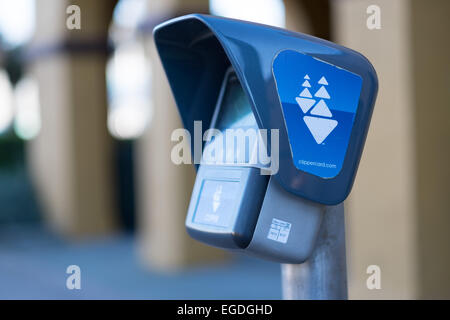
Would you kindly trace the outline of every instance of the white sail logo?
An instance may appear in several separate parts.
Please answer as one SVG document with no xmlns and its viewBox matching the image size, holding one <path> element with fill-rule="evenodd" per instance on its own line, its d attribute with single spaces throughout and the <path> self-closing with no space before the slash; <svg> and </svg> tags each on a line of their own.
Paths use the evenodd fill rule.
<svg viewBox="0 0 450 320">
<path fill-rule="evenodd" d="M 321 86 L 314 95 L 314 97 L 319 99 L 314 99 L 308 88 L 312 88 L 309 82 L 310 78 L 307 74 L 304 77 L 304 81 L 302 85 L 303 89 L 298 97 L 295 98 L 302 111 L 306 115 L 302 118 L 311 133 L 317 144 L 321 144 L 330 134 L 335 129 L 338 124 L 338 121 L 331 119 L 333 116 L 325 101 L 331 98 L 325 87 L 329 84 L 323 75 L 318 82 Z"/>
</svg>

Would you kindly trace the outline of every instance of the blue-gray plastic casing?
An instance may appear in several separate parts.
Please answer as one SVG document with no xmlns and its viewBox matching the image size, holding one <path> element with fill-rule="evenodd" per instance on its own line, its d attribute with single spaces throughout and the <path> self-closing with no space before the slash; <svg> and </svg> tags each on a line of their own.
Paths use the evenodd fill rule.
<svg viewBox="0 0 450 320">
<path fill-rule="evenodd" d="M 232 249 L 243 249 L 254 254 L 285 263 L 302 263 L 311 254 L 320 226 L 325 205 L 334 205 L 344 201 L 352 187 L 369 126 L 378 87 L 376 73 L 369 61 L 357 52 L 322 39 L 269 26 L 213 16 L 193 14 L 173 19 L 156 27 L 154 31 L 155 43 L 177 104 L 184 125 L 194 137 L 194 121 L 201 121 L 204 128 L 209 129 L 227 70 L 233 68 L 247 97 L 259 129 L 279 129 L 279 171 L 268 179 L 256 179 L 254 168 L 225 168 L 200 166 L 193 192 L 186 222 L 190 235 L 209 244 Z M 237 227 L 219 219 L 211 222 L 203 213 L 196 216 L 204 201 L 214 201 L 213 190 L 218 190 L 218 181 L 225 182 L 219 189 L 233 199 L 233 208 L 225 208 L 227 217 L 232 217 L 237 209 L 244 207 L 249 216 L 248 220 L 242 219 Z M 264 186 L 249 194 L 248 180 L 256 181 Z M 324 161 L 314 161 L 321 149 L 326 156 Z M 271 151 L 270 143 L 266 146 Z"/>
<path fill-rule="evenodd" d="M 251 163 L 250 159 L 254 155 L 252 151 L 257 142 L 248 140 L 247 148 L 242 149 L 244 156 L 241 163 L 226 161 L 227 154 L 226 145 L 228 139 L 233 140 L 232 149 L 238 151 L 234 143 L 235 136 L 228 137 L 224 131 L 220 134 L 222 139 L 210 136 L 206 145 L 196 178 L 186 219 L 186 227 L 189 234 L 194 238 L 218 247 L 233 249 L 245 249 L 252 239 L 253 235 L 267 187 L 269 176 L 261 174 L 259 169 L 265 166 L 256 162 Z M 230 66 L 224 77 L 222 86 L 215 109 L 211 127 L 219 130 L 238 129 L 244 130 L 251 129 L 259 129 L 247 98 L 233 70 Z M 208 159 L 208 151 L 211 147 L 221 151 L 220 163 Z"/>
<path fill-rule="evenodd" d="M 224 76 L 229 66 L 233 67 L 242 86 L 247 95 L 259 126 L 263 129 L 279 129 L 279 171 L 274 177 L 285 190 L 306 199 L 328 205 L 334 205 L 343 201 L 350 192 L 361 156 L 372 113 L 378 87 L 375 70 L 367 59 L 355 51 L 322 39 L 273 27 L 230 19 L 205 15 L 194 14 L 173 19 L 156 27 L 154 31 L 154 39 L 176 101 L 184 126 L 193 134 L 195 120 L 201 120 L 204 127 L 209 127 Z M 349 71 L 362 79 L 356 114 L 354 120 L 348 145 L 340 172 L 333 178 L 324 178 L 298 169 L 294 163 L 287 131 L 273 70 L 273 63 L 278 54 L 285 50 L 293 50 L 317 59 L 335 67 Z"/>
</svg>

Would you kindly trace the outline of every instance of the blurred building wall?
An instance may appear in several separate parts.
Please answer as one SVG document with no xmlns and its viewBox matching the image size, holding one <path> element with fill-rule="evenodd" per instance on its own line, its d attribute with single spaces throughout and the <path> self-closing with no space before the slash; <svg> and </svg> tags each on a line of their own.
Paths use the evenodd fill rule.
<svg viewBox="0 0 450 320">
<path fill-rule="evenodd" d="M 414 119 L 416 146 L 415 152 L 417 173 L 416 180 L 416 194 L 418 237 L 418 262 L 420 298 L 450 298 L 450 153 L 450 22 L 448 16 L 450 12 L 450 1 L 443 0 L 435 1 L 424 1 L 414 0 L 411 4 L 411 23 L 412 37 L 411 41 L 412 63 L 411 68 L 414 73 L 412 89 L 414 102 Z"/>
<path fill-rule="evenodd" d="M 207 262 L 222 260 L 226 257 L 225 251 L 204 245 L 188 236 L 185 227 L 185 219 L 195 177 L 195 168 L 190 165 L 176 165 L 170 160 L 171 149 L 176 144 L 169 139 L 174 129 L 183 128 L 169 85 L 154 44 L 151 32 L 147 32 L 143 35 L 147 49 L 152 71 L 153 118 L 150 127 L 139 141 L 137 146 L 138 198 L 138 221 L 139 251 L 142 261 L 150 267 L 165 270 L 177 269 L 193 263 Z M 208 12 L 208 0 L 175 1 L 155 0 L 148 0 L 150 30 L 158 23 L 173 17 L 193 12 Z"/>
<path fill-rule="evenodd" d="M 445 17 L 450 10 L 450 1 L 392 1 L 386 0 L 368 1 L 342 0 L 332 2 L 333 40 L 362 53 L 373 63 L 379 78 L 379 92 L 367 141 L 354 187 L 350 197 L 346 203 L 350 298 L 398 298 L 402 299 L 419 298 L 450 298 L 450 243 L 449 174 L 450 109 L 449 104 L 450 65 L 449 20 Z M 366 268 L 370 265 L 379 265 L 382 273 L 381 290 L 368 290 L 366 286 Z M 378 5 L 381 10 L 381 29 L 368 30 L 366 23 L 369 14 L 365 12 L 370 5 Z"/>
<path fill-rule="evenodd" d="M 29 51 L 29 71 L 39 84 L 42 124 L 42 131 L 28 146 L 29 161 L 37 190 L 42 201 L 47 220 L 56 230 L 65 235 L 76 236 L 109 232 L 114 229 L 116 212 L 113 175 L 112 140 L 107 131 L 106 121 L 107 107 L 106 100 L 105 67 L 107 56 L 107 43 L 108 29 L 115 1 L 94 1 L 82 0 L 76 1 L 40 0 L 36 5 L 36 32 Z M 73 4 L 81 7 L 81 30 L 69 30 L 66 26 L 66 8 Z"/>
</svg>

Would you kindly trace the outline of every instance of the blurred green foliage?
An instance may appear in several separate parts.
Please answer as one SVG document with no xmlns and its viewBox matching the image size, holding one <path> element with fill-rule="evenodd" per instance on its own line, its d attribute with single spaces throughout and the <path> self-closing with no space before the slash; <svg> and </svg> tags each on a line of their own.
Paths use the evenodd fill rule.
<svg viewBox="0 0 450 320">
<path fill-rule="evenodd" d="M 13 130 L 10 130 L 0 135 L 0 170 L 9 169 L 13 169 L 19 165 L 24 163 L 24 141 L 17 137 Z"/>
</svg>

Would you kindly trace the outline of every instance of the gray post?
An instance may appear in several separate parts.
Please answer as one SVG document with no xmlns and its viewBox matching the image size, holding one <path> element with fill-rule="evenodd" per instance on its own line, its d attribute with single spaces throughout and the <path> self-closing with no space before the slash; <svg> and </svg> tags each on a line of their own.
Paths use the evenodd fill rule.
<svg viewBox="0 0 450 320">
<path fill-rule="evenodd" d="M 326 212 L 323 219 L 316 246 L 310 259 L 302 264 L 286 264 L 282 265 L 282 277 L 283 297 L 290 300 L 301 299 L 347 299 L 347 281 L 346 266 L 345 233 L 344 206 L 342 204 L 335 206 L 326 208 Z"/>
</svg>

